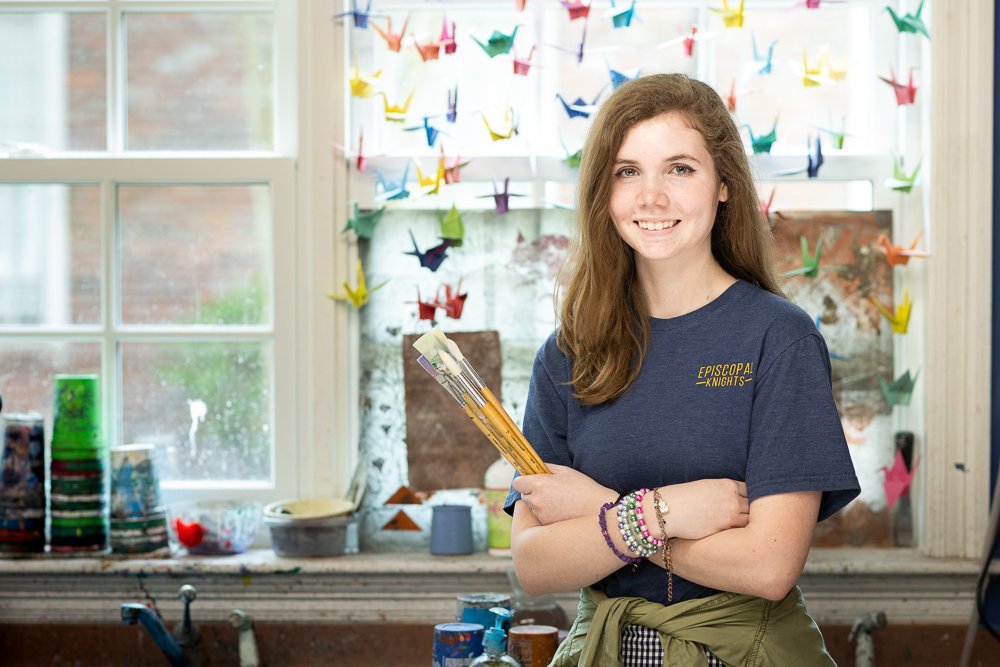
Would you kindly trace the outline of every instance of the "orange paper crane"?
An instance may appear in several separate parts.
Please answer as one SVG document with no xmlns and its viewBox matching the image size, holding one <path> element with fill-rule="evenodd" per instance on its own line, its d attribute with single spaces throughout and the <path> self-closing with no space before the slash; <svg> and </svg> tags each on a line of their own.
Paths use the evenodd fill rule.
<svg viewBox="0 0 1000 667">
<path fill-rule="evenodd" d="M 897 105 L 901 106 L 915 103 L 915 97 L 917 92 L 917 88 L 913 81 L 913 68 L 910 68 L 907 84 L 901 83 L 897 80 L 894 70 L 890 70 L 891 74 L 890 78 L 879 77 L 882 81 L 889 85 L 893 88 L 896 99 Z"/>
<path fill-rule="evenodd" d="M 407 29 L 409 18 L 409 14 L 404 21 L 402 29 L 399 33 L 392 32 L 392 17 L 386 17 L 387 24 L 385 29 L 380 28 L 375 22 L 371 24 L 376 31 L 385 41 L 389 50 L 395 52 L 401 52 L 402 43 Z"/>
<path fill-rule="evenodd" d="M 423 62 L 439 59 L 441 44 L 440 42 L 431 42 L 423 45 L 414 38 L 414 42 L 415 46 L 418 51 Z"/>
<path fill-rule="evenodd" d="M 870 298 L 873 304 L 891 324 L 894 332 L 901 334 L 906 334 L 913 304 L 909 297 L 908 290 L 904 289 L 904 294 L 903 301 L 896 307 L 894 311 L 891 311 L 873 296 Z"/>
<path fill-rule="evenodd" d="M 910 257 L 920 257 L 924 258 L 929 257 L 929 253 L 924 251 L 917 251 L 916 247 L 921 237 L 922 233 L 918 233 L 909 248 L 899 245 L 893 245 L 888 237 L 884 235 L 880 235 L 876 242 L 879 250 L 885 254 L 888 262 L 891 266 L 902 265 L 907 265 Z"/>
<path fill-rule="evenodd" d="M 453 160 L 448 160 L 445 156 L 444 148 L 442 143 L 439 161 L 439 165 L 443 165 L 444 170 L 443 175 L 445 184 L 451 184 L 460 182 L 460 170 L 469 164 L 471 160 L 462 162 L 460 156 L 456 156 Z"/>
</svg>

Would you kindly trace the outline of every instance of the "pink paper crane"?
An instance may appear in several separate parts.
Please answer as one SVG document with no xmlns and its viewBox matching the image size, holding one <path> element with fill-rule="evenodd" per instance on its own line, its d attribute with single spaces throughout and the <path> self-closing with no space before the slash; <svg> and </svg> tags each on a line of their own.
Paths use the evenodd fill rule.
<svg viewBox="0 0 1000 667">
<path fill-rule="evenodd" d="M 385 41 L 390 51 L 397 52 L 401 51 L 402 42 L 408 26 L 409 16 L 407 16 L 399 33 L 392 32 L 392 17 L 387 17 L 387 24 L 384 30 L 374 23 L 371 24 L 376 31 Z"/>
<path fill-rule="evenodd" d="M 908 471 L 901 451 L 897 450 L 892 467 L 887 469 L 884 465 L 878 469 L 885 473 L 883 485 L 888 506 L 890 510 L 900 497 L 907 495 L 919 462 L 919 455 L 915 460 L 912 468 Z"/>
<path fill-rule="evenodd" d="M 449 32 L 449 24 L 446 16 L 443 20 L 443 24 L 441 34 L 439 40 L 440 46 L 443 48 L 446 55 L 455 54 L 457 47 L 457 43 L 455 39 L 455 22 L 451 22 Z"/>
<path fill-rule="evenodd" d="M 884 82 L 892 86 L 895 94 L 897 106 L 900 106 L 915 103 L 915 97 L 917 92 L 917 88 L 913 81 L 913 68 L 909 70 L 908 82 L 904 84 L 899 82 L 896 78 L 895 72 L 891 69 L 891 77 L 887 79 L 883 77 L 878 77 Z"/>
<path fill-rule="evenodd" d="M 537 47 L 532 46 L 526 58 L 519 58 L 515 50 L 513 54 L 513 73 L 516 75 L 527 76 L 530 70 L 532 58 Z"/>
<path fill-rule="evenodd" d="M 590 4 L 585 4 L 580 0 L 560 0 L 560 4 L 568 11 L 570 21 L 582 18 L 587 18 L 591 7 Z"/>
</svg>

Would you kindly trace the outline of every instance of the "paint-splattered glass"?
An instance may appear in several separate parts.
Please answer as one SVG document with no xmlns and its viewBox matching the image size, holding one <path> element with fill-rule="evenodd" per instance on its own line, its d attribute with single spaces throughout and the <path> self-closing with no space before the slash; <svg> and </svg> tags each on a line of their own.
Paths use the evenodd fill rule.
<svg viewBox="0 0 1000 667">
<path fill-rule="evenodd" d="M 0 155 L 30 155 L 54 151 L 105 150 L 107 141 L 106 12 L 0 12 L 0 88 L 4 102 L 0 107 Z"/>
<path fill-rule="evenodd" d="M 270 12 L 130 12 L 125 13 L 126 144 L 127 150 L 271 150 L 273 146 L 273 125 L 274 113 L 273 20 Z"/>
<path fill-rule="evenodd" d="M 156 442 L 158 451 L 157 462 L 163 483 L 181 481 L 193 483 L 216 481 L 270 482 L 272 477 L 273 405 L 271 388 L 272 360 L 270 345 L 265 342 L 224 342 L 144 343 L 125 343 L 121 344 L 123 442 Z"/>
<path fill-rule="evenodd" d="M 0 395 L 3 399 L 3 414 L 34 412 L 40 413 L 45 419 L 47 434 L 51 433 L 52 425 L 53 393 L 54 375 L 65 373 L 97 373 L 101 367 L 101 351 L 99 342 L 77 342 L 5 339 L 0 341 Z"/>
<path fill-rule="evenodd" d="M 0 326 L 52 326 L 96 325 L 100 323 L 101 286 L 100 193 L 97 185 L 9 183 L 0 185 Z"/>
<path fill-rule="evenodd" d="M 271 321 L 272 247 L 272 210 L 268 186 L 252 185 L 217 185 L 119 186 L 118 232 L 120 261 L 121 319 L 124 324 L 215 325 L 263 325 Z"/>
</svg>

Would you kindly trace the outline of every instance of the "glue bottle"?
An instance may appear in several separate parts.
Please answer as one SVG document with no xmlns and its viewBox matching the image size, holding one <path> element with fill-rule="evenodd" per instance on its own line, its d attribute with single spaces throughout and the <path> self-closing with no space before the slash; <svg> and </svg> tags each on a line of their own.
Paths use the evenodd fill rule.
<svg viewBox="0 0 1000 667">
<path fill-rule="evenodd" d="M 469 665 L 480 667 L 521 667 L 517 661 L 505 653 L 507 642 L 507 636 L 506 631 L 509 626 L 512 616 L 512 611 L 501 607 L 494 607 L 489 610 L 496 616 L 495 625 L 486 631 L 483 641 L 484 653 L 474 659 Z"/>
<path fill-rule="evenodd" d="M 509 492 L 510 485 L 515 473 L 515 467 L 503 457 L 501 457 L 488 467 L 484 477 L 483 502 L 487 508 L 487 541 L 488 553 L 493 556 L 510 557 L 510 537 L 512 521 L 511 517 L 503 511 L 503 506 Z"/>
</svg>

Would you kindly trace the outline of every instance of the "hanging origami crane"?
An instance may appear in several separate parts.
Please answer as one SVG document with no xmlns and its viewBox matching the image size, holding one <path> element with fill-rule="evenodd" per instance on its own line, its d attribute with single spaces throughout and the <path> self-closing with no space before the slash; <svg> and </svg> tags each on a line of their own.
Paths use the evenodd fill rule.
<svg viewBox="0 0 1000 667">
<path fill-rule="evenodd" d="M 769 197 L 765 200 L 758 197 L 758 201 L 761 211 L 766 219 L 770 220 L 770 210 L 774 200 L 776 192 L 776 187 L 772 187 Z"/>
<path fill-rule="evenodd" d="M 907 495 L 919 462 L 919 456 L 914 462 L 912 469 L 907 470 L 901 451 L 897 450 L 892 467 L 888 468 L 883 466 L 879 470 L 883 471 L 885 475 L 883 484 L 888 507 L 890 511 L 900 497 Z"/>
<path fill-rule="evenodd" d="M 615 0 L 611 0 L 611 8 L 605 15 L 610 16 L 614 29 L 626 28 L 631 26 L 632 21 L 636 16 L 635 14 L 636 0 L 631 0 L 631 4 L 627 6 L 617 6 Z"/>
<path fill-rule="evenodd" d="M 578 149 L 574 152 L 570 152 L 562 138 L 560 136 L 560 142 L 562 146 L 565 156 L 561 161 L 571 168 L 575 169 L 579 168 L 582 158 L 582 147 Z"/>
<path fill-rule="evenodd" d="M 894 70 L 891 69 L 891 77 L 888 79 L 884 77 L 878 77 L 884 82 L 893 88 L 897 105 L 900 106 L 915 103 L 915 97 L 917 92 L 917 88 L 913 81 L 913 68 L 910 68 L 909 75 L 907 83 L 900 83 L 897 79 Z"/>
<path fill-rule="evenodd" d="M 444 165 L 444 180 L 446 184 L 451 184 L 460 182 L 460 170 L 469 164 L 471 160 L 462 162 L 460 156 L 456 156 L 453 160 L 449 160 L 445 157 L 445 153 L 443 145 L 441 145 L 439 162 Z"/>
<path fill-rule="evenodd" d="M 700 42 L 715 36 L 715 32 L 700 32 L 697 25 L 692 25 L 689 32 L 679 35 L 657 45 L 654 49 L 659 50 L 679 44 L 681 44 L 683 49 L 684 55 L 689 58 L 693 57 L 693 53 L 696 42 Z"/>
<path fill-rule="evenodd" d="M 455 22 L 451 22 L 449 31 L 449 24 L 446 15 L 443 19 L 443 24 L 439 42 L 446 55 L 450 55 L 455 53 L 457 49 L 457 43 L 455 39 Z"/>
<path fill-rule="evenodd" d="M 380 70 L 366 78 L 362 76 L 357 66 L 353 65 L 350 80 L 351 95 L 354 97 L 367 98 L 375 93 L 375 79 L 381 75 L 382 71 Z"/>
<path fill-rule="evenodd" d="M 822 74 L 830 81 L 841 81 L 847 76 L 847 70 L 846 66 L 842 67 L 835 67 L 833 63 L 833 57 L 828 47 L 824 47 L 821 53 L 819 61 L 819 67 Z"/>
<path fill-rule="evenodd" d="M 876 241 L 876 247 L 885 254 L 888 262 L 891 266 L 903 265 L 907 265 L 911 257 L 924 258 L 929 257 L 931 253 L 915 250 L 923 233 L 918 233 L 908 249 L 900 245 L 893 245 L 888 237 L 884 235 L 880 235 Z"/>
<path fill-rule="evenodd" d="M 409 233 L 414 249 L 411 251 L 405 251 L 404 254 L 411 255 L 417 257 L 421 267 L 427 268 L 432 272 L 436 272 L 447 256 L 446 250 L 454 244 L 450 239 L 445 239 L 439 244 L 422 252 L 418 246 L 411 229 Z"/>
<path fill-rule="evenodd" d="M 586 119 L 596 112 L 598 100 L 603 92 L 603 87 L 597 94 L 592 102 L 588 103 L 581 97 L 577 97 L 572 103 L 568 102 L 557 92 L 556 97 L 562 105 L 567 115 L 570 119 L 578 117 Z"/>
<path fill-rule="evenodd" d="M 520 27 L 523 27 L 518 23 L 509 35 L 494 30 L 485 44 L 473 35 L 472 38 L 486 53 L 490 58 L 509 53 L 513 46 L 516 34 Z"/>
<path fill-rule="evenodd" d="M 608 64 L 608 68 L 612 89 L 615 90 L 623 84 L 636 78 L 640 75 L 640 69 L 631 70 L 627 72 L 614 69 Z"/>
<path fill-rule="evenodd" d="M 843 149 L 846 137 L 851 135 L 845 131 L 846 123 L 846 115 L 841 117 L 841 125 L 839 130 L 817 126 L 811 126 L 815 129 L 830 136 L 830 142 L 833 148 L 837 150 L 841 150 Z"/>
<path fill-rule="evenodd" d="M 810 253 L 808 241 L 805 236 L 800 236 L 800 244 L 802 260 L 802 267 L 781 273 L 781 277 L 786 278 L 799 275 L 812 279 L 817 278 L 820 271 L 835 271 L 842 272 L 848 270 L 849 266 L 821 266 L 821 251 L 823 240 L 822 236 L 818 239 L 814 255 Z"/>
<path fill-rule="evenodd" d="M 438 306 L 444 309 L 446 316 L 453 319 L 458 319 L 461 317 L 468 294 L 467 292 L 461 293 L 461 280 L 459 280 L 454 289 L 449 284 L 445 283 L 443 287 L 445 294 L 444 302 L 438 299 Z"/>
<path fill-rule="evenodd" d="M 515 75 L 526 76 L 529 74 L 533 56 L 537 46 L 532 46 L 527 56 L 523 58 L 518 56 L 516 52 L 513 52 L 513 72 Z"/>
<path fill-rule="evenodd" d="M 921 16 L 922 11 L 924 4 L 924 0 L 921 0 L 915 13 L 907 13 L 900 17 L 890 6 L 886 5 L 885 10 L 889 13 L 896 28 L 899 33 L 921 34 L 929 39 L 930 37 L 927 27 Z"/>
<path fill-rule="evenodd" d="M 908 290 L 904 289 L 904 297 L 902 302 L 892 312 L 873 296 L 870 297 L 871 301 L 887 320 L 891 323 L 893 331 L 900 334 L 906 334 L 913 304 L 910 300 Z"/>
<path fill-rule="evenodd" d="M 421 194 L 426 195 L 439 194 L 440 186 L 444 178 L 444 160 L 439 158 L 436 173 L 432 176 L 425 176 L 420 167 L 419 163 L 415 163 L 418 183 L 422 190 Z"/>
<path fill-rule="evenodd" d="M 419 40 L 414 36 L 414 44 L 420 55 L 422 61 L 426 62 L 430 60 L 438 60 L 441 49 L 441 42 L 429 42 L 425 44 L 421 44 Z"/>
<path fill-rule="evenodd" d="M 509 201 L 510 197 L 521 197 L 526 195 L 509 193 L 509 184 L 510 178 L 506 177 L 503 183 L 503 190 L 501 191 L 497 182 L 494 178 L 493 183 L 494 195 L 482 195 L 478 198 L 482 198 L 493 197 L 495 206 L 495 212 L 498 216 L 509 212 Z"/>
<path fill-rule="evenodd" d="M 594 48 L 588 49 L 586 46 L 586 39 L 588 22 L 585 21 L 583 26 L 581 39 L 577 47 L 572 49 L 564 47 L 560 45 L 550 44 L 548 46 L 564 52 L 573 55 L 578 65 L 582 63 L 586 52 L 594 53 L 601 52 L 611 52 L 619 49 L 619 47 L 610 47 Z"/>
<path fill-rule="evenodd" d="M 805 173 L 808 178 L 817 178 L 819 169 L 823 165 L 824 161 L 821 145 L 820 137 L 817 136 L 807 158 L 807 166 L 804 168 L 791 169 L 775 172 L 774 176 L 787 176 Z"/>
<path fill-rule="evenodd" d="M 375 23 L 371 23 L 373 27 L 386 43 L 389 50 L 393 52 L 400 52 L 407 28 L 409 19 L 409 15 L 407 15 L 400 33 L 395 33 L 392 29 L 392 17 L 386 17 L 387 24 L 384 30 Z"/>
<path fill-rule="evenodd" d="M 464 239 L 464 224 L 461 216 L 454 202 L 451 208 L 445 216 L 438 213 L 439 221 L 439 237 L 450 241 L 453 247 L 461 247 Z"/>
<path fill-rule="evenodd" d="M 388 97 L 385 93 L 378 93 L 383 96 L 384 104 L 384 116 L 386 121 L 401 123 L 405 121 L 405 117 L 413 97 L 415 91 L 411 90 L 403 105 L 390 104 Z"/>
<path fill-rule="evenodd" d="M 417 288 L 418 319 L 431 321 L 433 324 L 436 320 L 436 313 L 438 306 L 437 300 L 427 301 L 423 301 L 421 297 L 419 287 Z"/>
<path fill-rule="evenodd" d="M 803 58 L 801 67 L 795 67 L 793 68 L 802 72 L 802 82 L 804 87 L 815 87 L 821 85 L 822 69 L 822 59 L 817 59 L 817 64 L 813 67 L 810 66 L 806 48 L 803 48 Z"/>
<path fill-rule="evenodd" d="M 404 130 L 409 132 L 422 130 L 425 132 L 425 136 L 428 147 L 434 147 L 441 132 L 441 130 L 435 127 L 430 124 L 430 117 L 425 116 L 422 121 L 422 125 L 418 126 L 403 128 Z"/>
<path fill-rule="evenodd" d="M 723 5 L 721 8 L 711 7 L 710 9 L 721 16 L 725 27 L 728 28 L 742 28 L 744 21 L 744 0 L 739 0 L 738 8 L 732 9 L 729 6 L 729 0 L 722 0 Z"/>
<path fill-rule="evenodd" d="M 410 194 L 406 187 L 410 165 L 408 160 L 403 171 L 401 179 L 397 182 L 393 181 L 388 181 L 380 170 L 375 170 L 377 181 L 377 193 L 373 199 L 374 202 L 379 203 L 389 200 L 399 200 L 408 198 Z"/>
<path fill-rule="evenodd" d="M 448 123 L 457 123 L 457 113 L 458 87 L 456 83 L 455 88 L 447 90 L 448 100 L 446 119 Z"/>
<path fill-rule="evenodd" d="M 363 271 L 361 258 L 357 259 L 357 273 L 358 281 L 356 289 L 352 289 L 347 282 L 343 282 L 345 293 L 335 294 L 327 294 L 328 298 L 344 301 L 349 301 L 355 308 L 359 309 L 368 303 L 370 294 L 383 287 L 389 280 L 384 281 L 375 287 L 367 290 L 365 277 Z"/>
<path fill-rule="evenodd" d="M 890 383 L 885 381 L 882 377 L 878 378 L 883 396 L 886 402 L 890 407 L 899 406 L 908 406 L 910 403 L 915 384 L 919 375 L 919 370 L 912 377 L 908 369 L 898 378 Z"/>
<path fill-rule="evenodd" d="M 921 165 L 919 161 L 912 172 L 908 174 L 904 171 L 902 157 L 894 155 L 894 161 L 893 174 L 892 178 L 886 180 L 885 185 L 894 191 L 906 193 L 910 193 L 915 184 Z"/>
<path fill-rule="evenodd" d="M 772 67 L 774 48 L 779 40 L 773 40 L 768 47 L 766 54 L 759 53 L 754 32 L 751 32 L 753 57 L 753 60 L 757 68 L 757 74 L 772 74 Z"/>
<path fill-rule="evenodd" d="M 385 211 L 385 206 L 378 209 L 362 212 L 359 205 L 356 201 L 353 205 L 353 217 L 349 218 L 342 232 L 345 233 L 352 228 L 358 238 L 371 239 L 373 234 L 374 228 L 381 218 Z"/>
<path fill-rule="evenodd" d="M 375 157 L 379 157 L 383 154 L 366 155 L 364 152 L 364 135 L 363 126 L 359 130 L 358 146 L 356 152 L 341 144 L 337 143 L 332 144 L 333 148 L 349 159 L 355 157 L 355 167 L 358 172 L 362 172 L 366 171 L 368 164 L 367 159 Z"/>
<path fill-rule="evenodd" d="M 368 27 L 368 20 L 371 18 L 381 17 L 381 15 L 371 12 L 371 0 L 368 0 L 367 7 L 363 10 L 359 10 L 357 0 L 352 0 L 351 4 L 352 8 L 351 11 L 335 14 L 332 18 L 340 19 L 350 15 L 353 20 L 353 24 L 355 28 L 364 29 Z"/>
<path fill-rule="evenodd" d="M 591 6 L 591 4 L 582 2 L 582 0 L 559 0 L 561 5 L 568 11 L 570 21 L 582 18 L 585 19 L 588 17 Z"/>
<path fill-rule="evenodd" d="M 746 124 L 741 126 L 746 128 L 750 136 L 753 154 L 770 153 L 772 147 L 776 140 L 776 126 L 779 118 L 776 116 L 771 129 L 768 133 L 760 135 L 755 135 L 750 125 Z"/>
<path fill-rule="evenodd" d="M 507 140 L 518 134 L 518 119 L 512 108 L 508 108 L 505 114 L 504 121 L 505 127 L 502 129 L 494 129 L 487 119 L 485 114 L 481 114 L 488 131 L 493 141 Z"/>
</svg>

